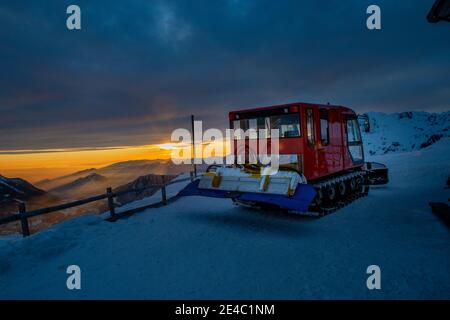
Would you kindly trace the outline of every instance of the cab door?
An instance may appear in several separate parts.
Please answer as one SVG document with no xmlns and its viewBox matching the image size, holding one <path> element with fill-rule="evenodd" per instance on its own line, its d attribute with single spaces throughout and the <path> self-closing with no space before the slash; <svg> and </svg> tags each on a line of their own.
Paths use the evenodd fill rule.
<svg viewBox="0 0 450 320">
<path fill-rule="evenodd" d="M 340 153 L 341 147 L 340 143 L 341 139 L 336 139 L 336 128 L 335 124 L 336 122 L 334 118 L 335 114 L 334 109 L 323 107 L 319 109 L 319 127 L 318 133 L 319 135 L 317 152 L 319 173 L 322 176 L 328 175 L 342 170 L 341 165 Z M 340 127 L 338 131 L 340 135 Z"/>
<path fill-rule="evenodd" d="M 314 179 L 320 176 L 319 173 L 317 153 L 317 139 L 316 128 L 315 123 L 317 123 L 315 119 L 319 116 L 314 112 L 318 109 L 315 110 L 311 107 L 306 107 L 304 110 L 305 128 L 304 133 L 305 139 L 304 156 L 305 172 L 304 172 L 307 179 Z"/>
<path fill-rule="evenodd" d="M 344 154 L 346 155 L 345 164 L 346 169 L 350 168 L 364 164 L 364 156 L 362 139 L 359 124 L 356 116 L 352 115 L 347 115 L 343 118 L 345 119 L 343 126 L 344 126 L 346 140 L 345 138 L 344 143 L 346 146 Z"/>
</svg>

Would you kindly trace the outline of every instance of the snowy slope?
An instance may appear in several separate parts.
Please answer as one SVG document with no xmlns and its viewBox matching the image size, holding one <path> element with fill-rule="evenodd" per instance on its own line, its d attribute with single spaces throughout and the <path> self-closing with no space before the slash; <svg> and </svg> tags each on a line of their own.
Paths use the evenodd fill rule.
<svg viewBox="0 0 450 320">
<path fill-rule="evenodd" d="M 449 190 L 443 188 L 450 171 L 450 139 L 443 139 L 425 150 L 376 156 L 371 159 L 385 162 L 391 169 L 391 182 L 388 186 L 373 188 L 368 196 L 331 215 L 318 219 L 249 210 L 233 206 L 229 200 L 197 197 L 183 198 L 163 208 L 151 209 L 125 220 L 109 223 L 96 216 L 80 217 L 25 239 L 6 237 L 0 243 L 0 298 L 59 298 L 66 299 L 85 298 L 194 298 L 224 299 L 255 298 L 358 298 L 362 299 L 423 298 L 450 299 L 450 232 L 430 211 L 427 201 L 445 201 L 449 196 Z M 66 266 L 77 263 L 82 269 L 82 291 L 70 291 L 66 289 Z M 366 287 L 366 267 L 372 264 L 380 265 L 382 274 L 382 291 L 369 291 Z"/>
<path fill-rule="evenodd" d="M 370 132 L 366 133 L 362 129 L 365 151 L 365 155 L 377 155 L 395 152 L 404 152 L 408 151 L 419 150 L 433 143 L 434 141 L 444 137 L 450 137 L 450 111 L 440 113 L 416 112 L 393 113 L 385 114 L 387 113 L 371 112 L 367 113 L 370 121 Z M 361 128 L 363 128 L 361 120 Z"/>
</svg>

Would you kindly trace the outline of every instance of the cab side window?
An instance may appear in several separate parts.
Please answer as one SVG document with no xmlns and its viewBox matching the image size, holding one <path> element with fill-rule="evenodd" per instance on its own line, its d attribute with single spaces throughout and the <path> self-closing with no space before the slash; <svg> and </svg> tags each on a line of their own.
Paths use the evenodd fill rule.
<svg viewBox="0 0 450 320">
<path fill-rule="evenodd" d="M 313 109 L 306 109 L 306 121 L 307 137 L 307 141 L 310 146 L 314 146 L 315 145 L 314 128 Z"/>
<path fill-rule="evenodd" d="M 320 116 L 320 126 L 321 140 L 321 144 L 324 145 L 328 145 L 329 143 L 329 129 L 328 110 L 326 109 L 321 109 L 319 110 Z"/>
<path fill-rule="evenodd" d="M 356 118 L 348 118 L 346 122 L 346 128 L 348 147 L 349 152 L 351 157 L 354 164 L 363 163 L 364 159 L 362 143 L 361 135 L 358 122 Z"/>
<path fill-rule="evenodd" d="M 360 142 L 362 141 L 358 123 L 356 119 L 348 119 L 347 122 L 347 135 L 348 141 L 349 143 L 356 142 Z"/>
</svg>

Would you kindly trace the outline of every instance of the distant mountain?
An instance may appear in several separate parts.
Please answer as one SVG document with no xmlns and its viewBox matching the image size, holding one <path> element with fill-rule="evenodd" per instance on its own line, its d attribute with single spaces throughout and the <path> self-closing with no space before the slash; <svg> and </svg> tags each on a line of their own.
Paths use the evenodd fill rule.
<svg viewBox="0 0 450 320">
<path fill-rule="evenodd" d="M 1 175 L 0 176 L 0 217 L 2 217 L 17 213 L 18 208 L 18 204 L 16 200 L 24 201 L 26 203 L 27 209 L 34 209 L 46 206 L 49 204 L 55 203 L 58 199 L 28 182 L 19 178 L 7 178 Z M 4 228 L 0 225 L 0 229 Z"/>
<path fill-rule="evenodd" d="M 109 179 L 102 175 L 95 173 L 91 173 L 87 175 L 87 176 L 75 179 L 75 180 L 57 187 L 49 190 L 50 193 L 60 195 L 66 198 L 78 198 L 83 197 L 87 195 L 94 195 L 95 193 L 104 192 L 109 185 Z"/>
<path fill-rule="evenodd" d="M 46 192 L 42 190 L 37 188 L 30 183 L 22 179 L 18 178 L 7 178 L 1 175 L 0 176 L 0 202 L 9 202 L 15 199 L 23 201 L 28 200 L 33 197 L 44 195 Z"/>
<path fill-rule="evenodd" d="M 36 185 L 40 188 L 46 190 L 53 190 L 59 187 L 70 183 L 77 179 L 83 178 L 93 173 L 101 175 L 107 178 L 111 187 L 117 187 L 127 183 L 139 177 L 151 174 L 158 175 L 175 175 L 193 170 L 191 165 L 176 165 L 170 160 L 133 160 L 131 161 L 119 162 L 98 169 L 94 168 L 76 172 L 74 173 L 53 179 L 48 179 L 37 182 Z"/>
<path fill-rule="evenodd" d="M 398 152 L 405 152 L 423 149 L 446 137 L 450 137 L 450 111 L 439 113 L 418 112 L 386 113 L 371 112 L 367 113 L 370 125 L 370 132 L 367 133 L 362 130 L 365 151 L 366 155 L 377 155 Z"/>
<path fill-rule="evenodd" d="M 0 217 L 6 216 L 17 213 L 17 204 L 12 199 L 17 199 L 26 201 L 27 210 L 33 210 L 58 204 L 69 201 L 76 200 L 104 193 L 107 187 L 111 187 L 117 190 L 135 189 L 143 187 L 149 187 L 143 191 L 124 195 L 116 199 L 117 202 L 123 204 L 149 196 L 160 189 L 161 184 L 169 181 L 179 173 L 191 170 L 190 165 L 176 166 L 169 160 L 139 160 L 133 161 L 120 162 L 98 169 L 92 168 L 53 179 L 48 179 L 38 182 L 39 189 L 22 179 L 10 179 L 0 176 Z M 49 225 L 62 221 L 68 218 L 88 213 L 97 213 L 104 212 L 107 208 L 105 201 L 99 201 L 90 204 L 34 218 L 35 225 L 33 225 L 34 230 L 42 229 Z M 17 232 L 21 228 L 14 224 L 0 226 L 0 234 L 7 234 Z M 161 175 L 155 173 L 171 173 Z"/>
<path fill-rule="evenodd" d="M 146 188 L 147 189 L 138 192 L 128 193 L 120 196 L 116 198 L 117 202 L 121 205 L 148 197 L 154 194 L 157 190 L 161 189 L 161 185 L 170 181 L 177 176 L 159 175 L 155 175 L 152 174 L 148 175 L 142 176 L 131 182 L 114 189 L 115 192 L 119 192 L 134 189 Z"/>
<path fill-rule="evenodd" d="M 17 214 L 18 210 L 18 202 L 13 200 L 19 200 L 25 202 L 27 211 L 43 208 L 60 204 L 67 199 L 65 194 L 59 194 L 56 192 L 47 192 L 35 187 L 30 183 L 22 179 L 16 178 L 7 178 L 0 175 L 0 218 L 6 217 L 12 215 Z M 87 212 L 94 213 L 98 212 L 96 202 L 79 207 L 59 211 L 33 218 L 30 222 L 30 229 L 34 232 L 52 224 L 57 223 L 71 217 L 80 215 Z M 9 223 L 11 224 L 0 225 L 0 235 L 21 232 L 20 224 L 16 223 Z M 75 191 L 77 185 L 81 188 L 87 181 L 75 180 L 72 185 Z M 85 180 L 99 181 L 102 177 L 93 176 Z M 71 194 L 74 191 L 70 190 Z"/>
<path fill-rule="evenodd" d="M 174 175 L 178 174 L 192 170 L 192 166 L 188 165 L 176 165 L 170 160 L 131 160 L 133 161 L 119 162 L 96 170 L 97 173 L 110 177 L 114 177 L 118 179 L 122 177 L 126 177 L 125 181 L 126 180 L 130 181 L 129 177 L 134 175 L 134 179 L 141 176 L 150 174 L 159 175 Z"/>
<path fill-rule="evenodd" d="M 85 177 L 86 176 L 92 173 L 95 173 L 96 169 L 95 168 L 91 168 L 85 170 L 79 171 L 66 175 L 52 179 L 46 179 L 36 182 L 35 185 L 42 189 L 47 190 L 53 189 L 57 187 L 71 182 L 79 178 Z"/>
</svg>

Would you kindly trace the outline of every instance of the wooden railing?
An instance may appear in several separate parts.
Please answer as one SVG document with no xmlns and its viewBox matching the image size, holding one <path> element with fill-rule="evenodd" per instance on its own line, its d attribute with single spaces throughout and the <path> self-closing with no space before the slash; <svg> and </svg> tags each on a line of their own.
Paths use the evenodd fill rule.
<svg viewBox="0 0 450 320">
<path fill-rule="evenodd" d="M 164 184 L 152 185 L 145 187 L 126 190 L 118 192 L 113 192 L 111 187 L 107 188 L 105 194 L 98 195 L 59 205 L 39 209 L 30 211 L 26 211 L 26 204 L 23 202 L 19 202 L 18 213 L 10 216 L 6 217 L 0 219 L 0 225 L 6 224 L 18 221 L 20 220 L 22 233 L 24 237 L 30 236 L 30 230 L 28 220 L 30 218 L 63 210 L 80 206 L 90 203 L 102 200 L 107 199 L 108 208 L 110 213 L 109 221 L 115 221 L 121 216 L 125 216 L 130 215 L 136 212 L 141 211 L 147 208 L 160 206 L 168 203 L 166 186 L 173 184 L 189 181 L 193 181 L 195 178 L 194 172 L 190 172 L 190 177 L 183 179 L 176 179 Z M 154 187 L 161 188 L 161 201 L 144 206 L 123 211 L 119 214 L 116 213 L 116 207 L 114 202 L 114 198 L 126 194 L 140 192 Z"/>
</svg>

